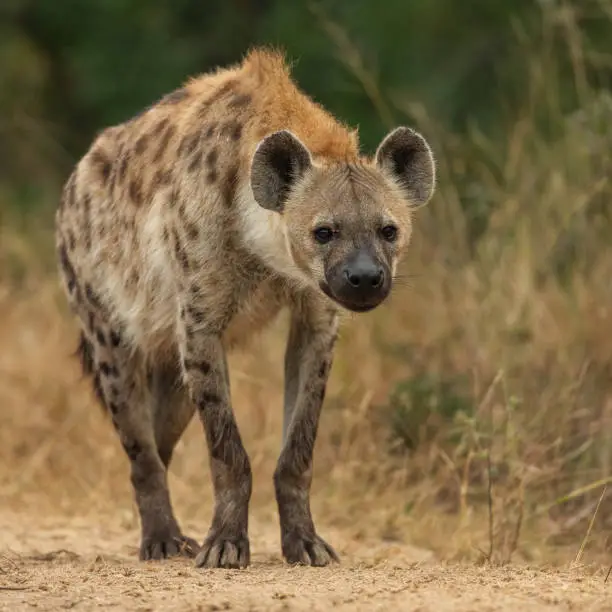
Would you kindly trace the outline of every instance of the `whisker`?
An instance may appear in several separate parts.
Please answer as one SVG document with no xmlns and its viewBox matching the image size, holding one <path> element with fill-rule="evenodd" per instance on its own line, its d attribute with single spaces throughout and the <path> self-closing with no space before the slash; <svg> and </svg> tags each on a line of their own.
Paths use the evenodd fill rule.
<svg viewBox="0 0 612 612">
<path fill-rule="evenodd" d="M 414 285 L 413 281 L 415 277 L 411 276 L 396 275 L 393 279 L 393 283 L 397 286 L 413 287 Z"/>
</svg>

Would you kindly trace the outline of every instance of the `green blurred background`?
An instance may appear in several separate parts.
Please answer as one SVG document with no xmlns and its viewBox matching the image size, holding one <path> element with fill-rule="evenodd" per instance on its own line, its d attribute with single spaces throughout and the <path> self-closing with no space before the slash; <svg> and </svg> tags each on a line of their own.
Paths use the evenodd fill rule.
<svg viewBox="0 0 612 612">
<path fill-rule="evenodd" d="M 24 212 L 42 203 L 82 153 L 98 129 L 126 119 L 191 76 L 239 60 L 249 46 L 264 43 L 282 46 L 295 63 L 294 74 L 303 88 L 342 119 L 360 127 L 364 149 L 371 150 L 392 123 L 419 123 L 425 118 L 459 135 L 475 130 L 493 139 L 504 133 L 529 102 L 526 78 L 531 50 L 536 47 L 552 56 L 558 87 L 554 102 L 568 111 L 578 103 L 580 82 L 576 77 L 576 48 L 589 53 L 583 78 L 596 80 L 599 86 L 607 87 L 612 71 L 606 51 L 612 40 L 612 4 L 603 0 L 585 0 L 572 6 L 552 0 L 386 0 L 382 2 L 351 0 L 223 0 L 2 0 L 0 7 L 0 183 L 0 202 Z M 544 112 L 542 130 L 550 119 Z"/>
</svg>

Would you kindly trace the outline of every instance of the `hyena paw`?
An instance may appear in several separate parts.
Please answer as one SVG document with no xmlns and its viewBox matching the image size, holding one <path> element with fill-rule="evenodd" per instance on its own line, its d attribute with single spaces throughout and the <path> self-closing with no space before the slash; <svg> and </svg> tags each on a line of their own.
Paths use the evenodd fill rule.
<svg viewBox="0 0 612 612">
<path fill-rule="evenodd" d="M 250 547 L 247 535 L 232 536 L 216 532 L 207 536 L 195 561 L 196 567 L 203 568 L 222 568 L 231 569 L 244 568 L 248 566 L 250 562 Z"/>
<path fill-rule="evenodd" d="M 285 535 L 282 540 L 282 551 L 284 556 L 288 563 L 293 564 L 309 565 L 320 567 L 327 566 L 333 562 L 338 563 L 339 559 L 334 549 L 315 533 L 306 535 L 294 532 Z"/>
<path fill-rule="evenodd" d="M 169 534 L 158 534 L 145 537 L 142 540 L 140 550 L 140 560 L 159 560 L 176 556 L 184 556 L 190 558 L 195 557 L 201 548 L 195 540 L 179 534 L 167 533 Z"/>
</svg>

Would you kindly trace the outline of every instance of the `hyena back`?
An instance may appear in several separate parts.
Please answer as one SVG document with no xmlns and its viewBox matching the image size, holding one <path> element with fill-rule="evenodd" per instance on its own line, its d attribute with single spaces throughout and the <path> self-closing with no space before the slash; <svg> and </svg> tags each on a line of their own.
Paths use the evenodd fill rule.
<svg viewBox="0 0 612 612">
<path fill-rule="evenodd" d="M 244 567 L 249 564 L 248 507 L 251 494 L 251 470 L 230 405 L 226 350 L 244 342 L 287 307 L 292 321 L 286 350 L 283 446 L 274 477 L 284 557 L 291 563 L 326 565 L 338 556 L 315 531 L 309 501 L 314 443 L 337 331 L 339 311 L 365 312 L 376 307 L 389 295 L 398 260 L 410 240 L 412 210 L 429 202 L 436 177 L 431 151 L 423 137 L 409 128 L 399 127 L 385 137 L 373 158 L 361 156 L 356 135 L 297 89 L 279 53 L 255 49 L 239 65 L 195 78 L 128 122 L 102 131 L 66 182 L 56 220 L 57 250 L 65 290 L 81 327 L 80 351 L 85 371 L 91 374 L 97 396 L 107 409 L 131 464 L 131 478 L 142 524 L 140 559 L 158 559 L 181 553 L 195 556 L 198 567 Z M 202 546 L 182 534 L 172 511 L 166 476 L 173 449 L 197 410 L 207 438 L 215 496 L 213 522 Z"/>
</svg>

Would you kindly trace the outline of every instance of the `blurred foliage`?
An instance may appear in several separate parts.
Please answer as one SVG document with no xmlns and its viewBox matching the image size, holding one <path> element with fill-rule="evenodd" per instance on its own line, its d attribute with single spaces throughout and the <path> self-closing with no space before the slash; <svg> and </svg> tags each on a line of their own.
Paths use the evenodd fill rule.
<svg viewBox="0 0 612 612">
<path fill-rule="evenodd" d="M 442 431 L 446 439 L 437 441 L 443 446 L 445 442 L 450 442 L 455 446 L 460 442 L 464 427 L 462 423 L 474 415 L 474 403 L 465 390 L 466 382 L 459 377 L 445 378 L 427 373 L 421 373 L 398 383 L 390 395 L 387 410 L 389 416 L 392 439 L 392 448 L 398 448 L 397 441 L 401 450 L 414 450 L 422 443 L 431 443 Z"/>
<path fill-rule="evenodd" d="M 41 199 L 40 186 L 60 179 L 100 128 L 127 118 L 190 76 L 239 60 L 249 46 L 262 43 L 283 46 L 295 63 L 295 74 L 302 87 L 344 120 L 360 127 L 365 150 L 372 150 L 390 124 L 434 118 L 436 124 L 460 134 L 476 129 L 494 138 L 530 103 L 525 76 L 532 46 L 544 47 L 555 60 L 559 107 L 571 111 L 585 83 L 606 85 L 612 70 L 604 51 L 612 36 L 612 20 L 601 18 L 612 11 L 608 0 L 584 0 L 574 3 L 536 0 L 449 0 L 362 2 L 343 0 L 224 0 L 61 0 L 3 0 L 0 4 L 0 190 L 9 190 L 20 207 L 34 207 Z M 486 215 L 489 208 L 480 201 L 473 203 L 476 219 Z M 577 56 L 577 47 L 589 54 L 588 62 Z M 551 121 L 547 110 L 541 121 Z"/>
</svg>

